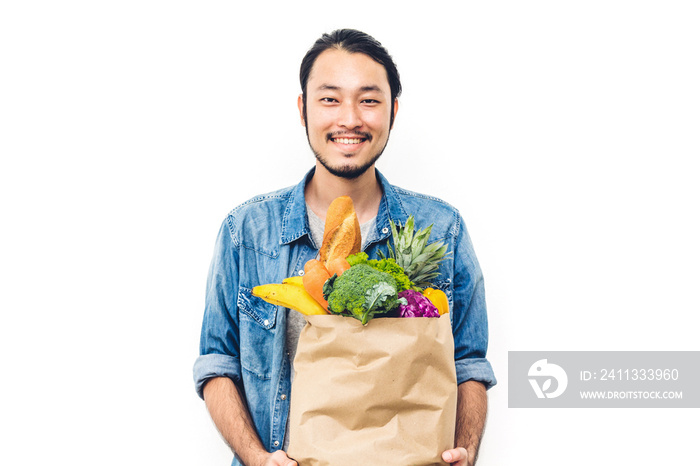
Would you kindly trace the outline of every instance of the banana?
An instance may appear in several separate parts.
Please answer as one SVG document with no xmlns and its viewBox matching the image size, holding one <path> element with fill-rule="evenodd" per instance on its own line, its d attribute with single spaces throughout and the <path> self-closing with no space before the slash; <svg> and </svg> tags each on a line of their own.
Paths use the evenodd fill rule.
<svg viewBox="0 0 700 466">
<path fill-rule="evenodd" d="M 294 277 L 289 277 L 285 278 L 282 282 L 284 284 L 289 284 L 303 287 L 303 277 L 301 276 L 292 276 Z"/>
<path fill-rule="evenodd" d="M 253 287 L 252 294 L 270 303 L 283 306 L 297 311 L 305 315 L 323 315 L 328 313 L 303 287 L 288 283 L 281 284 L 270 284 Z"/>
</svg>

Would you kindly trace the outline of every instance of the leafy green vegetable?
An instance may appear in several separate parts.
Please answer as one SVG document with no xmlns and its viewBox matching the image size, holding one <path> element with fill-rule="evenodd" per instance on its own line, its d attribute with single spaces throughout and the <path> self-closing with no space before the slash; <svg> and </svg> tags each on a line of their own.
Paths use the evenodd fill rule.
<svg viewBox="0 0 700 466">
<path fill-rule="evenodd" d="M 333 313 L 353 317 L 361 321 L 364 326 L 370 319 L 376 315 L 385 314 L 395 309 L 403 300 L 399 301 L 396 280 L 389 274 L 378 270 L 365 263 L 358 263 L 347 270 L 339 277 L 331 277 L 324 286 L 324 296 L 328 302 L 328 309 Z"/>
<path fill-rule="evenodd" d="M 395 260 L 391 258 L 384 258 L 380 260 L 369 260 L 368 255 L 363 252 L 359 252 L 348 257 L 347 259 L 351 266 L 359 264 L 366 264 L 377 270 L 387 273 L 393 277 L 396 281 L 398 292 L 413 288 L 414 284 L 408 277 L 401 266 L 397 264 Z"/>
<path fill-rule="evenodd" d="M 396 292 L 396 289 L 386 282 L 382 282 L 374 285 L 371 289 L 367 291 L 365 298 L 365 306 L 369 313 L 382 307 L 386 302 L 388 300 L 395 296 Z"/>
<path fill-rule="evenodd" d="M 402 267 L 397 264 L 394 259 L 383 259 L 379 260 L 369 260 L 367 264 L 378 270 L 389 274 L 396 280 L 399 293 L 400 292 L 412 288 L 414 284 L 405 273 Z"/>
<path fill-rule="evenodd" d="M 369 259 L 367 254 L 364 252 L 358 252 L 347 257 L 346 261 L 347 260 L 351 267 L 358 264 L 362 263 L 366 263 Z"/>
</svg>

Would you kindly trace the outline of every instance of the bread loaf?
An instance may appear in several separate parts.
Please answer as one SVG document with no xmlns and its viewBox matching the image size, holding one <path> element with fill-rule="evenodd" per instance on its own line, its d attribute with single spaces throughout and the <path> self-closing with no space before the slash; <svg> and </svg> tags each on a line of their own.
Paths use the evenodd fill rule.
<svg viewBox="0 0 700 466">
<path fill-rule="evenodd" d="M 328 262 L 336 258 L 344 258 L 361 250 L 361 236 L 359 223 L 352 200 L 349 196 L 342 196 L 337 198 L 332 202 L 327 211 L 326 216 L 323 241 L 320 251 L 319 257 L 321 262 L 328 268 Z"/>
</svg>

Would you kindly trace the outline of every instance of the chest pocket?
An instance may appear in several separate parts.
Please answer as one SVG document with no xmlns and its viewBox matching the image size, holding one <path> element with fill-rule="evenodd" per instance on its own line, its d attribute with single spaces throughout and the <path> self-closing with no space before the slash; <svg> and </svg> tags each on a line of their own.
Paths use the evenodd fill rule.
<svg viewBox="0 0 700 466">
<path fill-rule="evenodd" d="M 278 307 L 252 295 L 251 289 L 240 286 L 237 302 L 239 312 L 240 338 L 239 344 L 241 355 L 241 362 L 243 369 L 251 373 L 260 379 L 270 380 L 272 369 L 271 352 L 275 335 Z"/>
</svg>

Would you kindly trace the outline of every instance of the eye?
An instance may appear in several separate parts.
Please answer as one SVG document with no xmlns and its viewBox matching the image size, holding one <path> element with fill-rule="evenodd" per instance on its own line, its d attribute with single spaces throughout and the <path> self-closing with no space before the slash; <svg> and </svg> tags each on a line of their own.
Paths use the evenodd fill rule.
<svg viewBox="0 0 700 466">
<path fill-rule="evenodd" d="M 381 103 L 377 100 L 373 99 L 366 99 L 362 100 L 362 103 L 371 104 L 377 104 Z"/>
<path fill-rule="evenodd" d="M 337 102 L 337 100 L 331 97 L 323 97 L 325 98 L 321 98 L 320 101 L 326 103 L 333 103 Z"/>
</svg>

